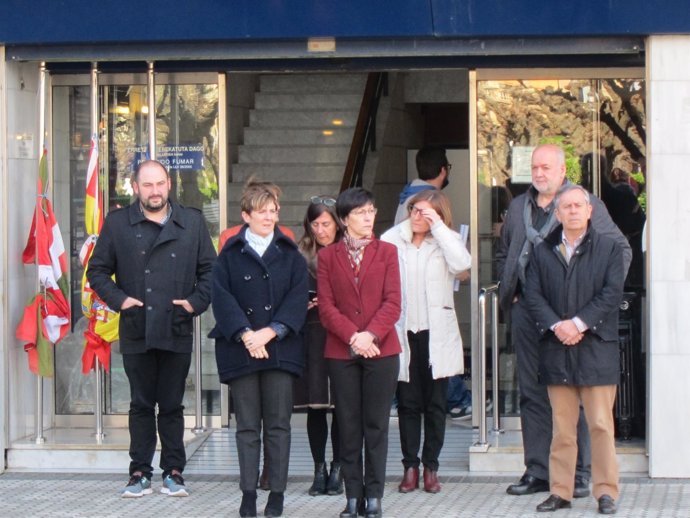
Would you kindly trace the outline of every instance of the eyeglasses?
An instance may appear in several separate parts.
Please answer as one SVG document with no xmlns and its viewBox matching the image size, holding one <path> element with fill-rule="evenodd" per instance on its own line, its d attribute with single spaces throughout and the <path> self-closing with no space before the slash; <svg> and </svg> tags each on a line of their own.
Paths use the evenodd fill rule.
<svg viewBox="0 0 690 518">
<path fill-rule="evenodd" d="M 312 196 L 309 201 L 313 204 L 320 204 L 324 205 L 328 207 L 332 207 L 335 206 L 336 202 L 335 198 L 328 197 Z"/>
<path fill-rule="evenodd" d="M 452 164 L 449 163 L 445 165 L 445 169 L 446 169 L 448 173 L 450 172 L 452 168 Z"/>
<path fill-rule="evenodd" d="M 422 214 L 423 210 L 418 208 L 413 205 L 409 205 L 408 208 L 408 212 L 413 216 L 417 216 Z"/>
<path fill-rule="evenodd" d="M 372 216 L 376 215 L 377 211 L 377 208 L 368 208 L 370 209 L 360 208 L 362 209 L 351 210 L 350 214 L 358 217 L 362 217 L 366 215 Z"/>
</svg>

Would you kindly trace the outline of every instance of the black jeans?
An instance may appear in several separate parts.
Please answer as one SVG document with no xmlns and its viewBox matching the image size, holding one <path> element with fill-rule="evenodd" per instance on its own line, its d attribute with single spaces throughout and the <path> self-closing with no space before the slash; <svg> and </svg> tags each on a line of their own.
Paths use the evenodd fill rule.
<svg viewBox="0 0 690 518">
<path fill-rule="evenodd" d="M 525 306 L 523 296 L 511 307 L 511 330 L 513 346 L 516 352 L 517 362 L 517 371 L 520 395 L 520 412 L 526 473 L 542 480 L 549 480 L 549 457 L 552 434 L 552 413 L 546 386 L 540 383 L 538 377 L 540 336 L 534 323 Z M 576 474 L 587 479 L 591 478 L 591 453 L 590 438 L 584 413 L 581 406 L 577 434 L 578 452 Z"/>
<path fill-rule="evenodd" d="M 183 401 L 185 386 L 185 381 L 189 371 L 192 353 L 178 353 L 156 349 L 152 349 L 140 354 L 123 354 L 124 369 L 129 381 L 131 398 L 129 414 L 130 448 L 130 475 L 139 470 L 148 478 L 152 476 L 153 469 L 152 464 L 157 442 L 156 431 L 160 437 L 161 443 L 160 467 L 165 478 L 174 468 L 182 473 L 186 464 L 186 454 L 183 439 L 184 432 Z M 156 403 L 158 407 L 158 414 L 156 417 Z"/>
<path fill-rule="evenodd" d="M 403 464 L 405 468 L 418 467 L 420 463 L 419 452 L 421 437 L 422 415 L 424 419 L 424 441 L 421 460 L 424 466 L 433 471 L 438 471 L 438 458 L 444 443 L 445 433 L 448 378 L 433 379 L 431 367 L 429 363 L 429 333 L 427 329 L 416 333 L 407 332 L 410 349 L 409 382 L 398 382 L 398 412 L 401 447 L 403 455 Z"/>
<path fill-rule="evenodd" d="M 382 498 L 384 491 L 388 445 L 388 437 L 390 406 L 395 390 L 399 368 L 399 355 L 368 359 L 360 358 L 345 360 L 328 360 L 328 368 L 331 379 L 340 436 L 340 453 L 341 469 L 345 482 L 346 494 L 348 498 Z M 362 454 L 363 444 L 365 457 L 363 463 Z"/>
<path fill-rule="evenodd" d="M 259 462 L 261 450 L 261 434 L 263 425 L 264 450 L 270 490 L 274 492 L 284 492 L 287 484 L 291 438 L 292 393 L 294 376 L 288 372 L 272 369 L 248 374 L 232 380 L 230 386 L 237 423 L 236 440 L 240 473 L 240 488 L 243 492 L 256 490 L 259 474 Z"/>
</svg>

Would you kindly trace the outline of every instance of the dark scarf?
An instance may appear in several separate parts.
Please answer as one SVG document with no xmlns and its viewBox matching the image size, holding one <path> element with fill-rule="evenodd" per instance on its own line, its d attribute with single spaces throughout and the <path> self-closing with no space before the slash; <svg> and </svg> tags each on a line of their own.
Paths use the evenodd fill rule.
<svg viewBox="0 0 690 518">
<path fill-rule="evenodd" d="M 526 238 L 518 260 L 518 274 L 523 290 L 526 283 L 526 267 L 530 259 L 534 247 L 540 243 L 554 230 L 558 223 L 555 216 L 555 206 L 550 212 L 548 219 L 541 229 L 537 230 L 533 225 L 532 200 L 528 199 L 524 205 L 523 214 L 523 218 L 526 234 Z"/>
</svg>

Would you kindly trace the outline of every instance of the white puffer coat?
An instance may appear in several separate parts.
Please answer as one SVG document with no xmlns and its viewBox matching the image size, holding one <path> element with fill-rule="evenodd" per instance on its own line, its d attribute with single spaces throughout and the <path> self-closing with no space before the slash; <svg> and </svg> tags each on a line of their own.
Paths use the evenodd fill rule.
<svg viewBox="0 0 690 518">
<path fill-rule="evenodd" d="M 430 228 L 434 248 L 431 252 L 425 270 L 425 280 L 429 327 L 429 353 L 433 379 L 438 379 L 463 373 L 464 367 L 462 343 L 454 304 L 453 289 L 454 281 L 457 274 L 470 268 L 471 258 L 459 234 L 449 228 L 443 222 L 439 221 Z M 392 243 L 397 247 L 400 266 L 402 298 L 402 308 L 401 317 L 396 324 L 396 328 L 402 348 L 398 381 L 409 382 L 410 348 L 407 337 L 407 285 L 406 249 L 413 246 L 410 220 L 406 220 L 382 234 L 381 240 Z"/>
</svg>

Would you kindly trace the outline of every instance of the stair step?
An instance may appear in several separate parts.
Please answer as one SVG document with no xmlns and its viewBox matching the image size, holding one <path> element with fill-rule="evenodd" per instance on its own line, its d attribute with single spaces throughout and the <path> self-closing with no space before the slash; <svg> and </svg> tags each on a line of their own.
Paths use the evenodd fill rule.
<svg viewBox="0 0 690 518">
<path fill-rule="evenodd" d="M 294 129 L 290 130 L 280 129 L 245 128 L 244 133 L 244 141 L 245 145 L 271 145 L 275 144 L 290 145 L 351 145 L 353 130 L 350 128 L 339 128 L 328 129 L 332 134 L 328 135 L 323 132 L 327 130 L 318 129 Z"/>
<path fill-rule="evenodd" d="M 347 160 L 350 146 L 251 146 L 245 145 L 239 148 L 239 163 L 276 163 L 281 164 L 285 163 L 320 164 L 344 164 Z"/>
<path fill-rule="evenodd" d="M 233 164 L 231 173 L 233 182 L 245 182 L 249 177 L 253 175 L 258 179 L 264 181 L 272 181 L 280 185 L 291 183 L 304 183 L 304 179 L 308 178 L 310 182 L 318 181 L 339 183 L 342 179 L 344 169 L 343 165 L 286 164 L 247 163 L 243 164 Z"/>
<path fill-rule="evenodd" d="M 280 109 L 321 110 L 325 109 L 336 110 L 358 110 L 362 100 L 362 94 L 324 93 L 264 93 L 258 92 L 255 96 L 255 109 L 263 110 L 268 109 Z"/>
<path fill-rule="evenodd" d="M 362 93 L 366 82 L 367 74 L 362 74 L 265 74 L 260 77 L 260 92 L 281 92 L 285 93 L 290 92 L 302 93 L 309 92 L 322 92 L 326 91 L 334 93 L 337 92 Z"/>
<path fill-rule="evenodd" d="M 311 197 L 320 195 L 325 196 L 337 197 L 341 183 L 339 182 L 306 182 L 294 183 L 274 182 L 282 189 L 281 204 L 302 204 L 306 207 L 309 202 Z M 239 202 L 244 186 L 244 182 L 233 182 L 229 184 L 228 197 L 231 203 L 235 203 L 239 208 Z"/>
<path fill-rule="evenodd" d="M 300 202 L 288 201 L 284 200 L 281 200 L 280 215 L 280 224 L 286 224 L 286 222 L 293 224 L 298 224 L 303 220 L 309 201 Z M 238 218 L 241 213 L 239 201 L 232 200 L 228 205 L 228 213 L 232 219 Z"/>
<path fill-rule="evenodd" d="M 354 128 L 356 124 L 358 115 L 358 111 L 354 110 L 337 110 L 333 109 L 325 111 L 311 111 L 289 110 L 282 109 L 269 111 L 255 110 L 250 110 L 250 127 L 254 128 L 265 127 L 273 129 L 278 128 L 316 128 L 320 129 L 329 128 Z M 334 121 L 339 121 L 341 124 L 334 124 Z"/>
</svg>

